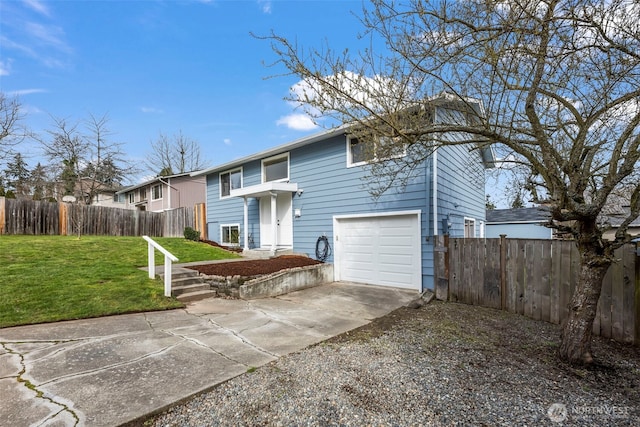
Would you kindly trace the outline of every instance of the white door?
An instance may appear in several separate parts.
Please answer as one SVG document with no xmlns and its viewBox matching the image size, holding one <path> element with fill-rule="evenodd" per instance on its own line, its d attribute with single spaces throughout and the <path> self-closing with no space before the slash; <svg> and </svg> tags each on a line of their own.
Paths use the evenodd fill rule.
<svg viewBox="0 0 640 427">
<path fill-rule="evenodd" d="M 418 290 L 422 289 L 421 252 L 421 233 L 419 213 L 393 215 L 349 217 L 336 217 L 334 222 L 335 274 L 336 280 L 340 280 Z"/>
<path fill-rule="evenodd" d="M 293 247 L 292 197 L 290 193 L 278 193 L 276 201 L 276 217 L 277 225 L 276 246 L 281 247 Z M 271 222 L 271 196 L 265 196 L 260 198 L 260 239 L 261 247 L 269 247 L 273 244 Z"/>
</svg>

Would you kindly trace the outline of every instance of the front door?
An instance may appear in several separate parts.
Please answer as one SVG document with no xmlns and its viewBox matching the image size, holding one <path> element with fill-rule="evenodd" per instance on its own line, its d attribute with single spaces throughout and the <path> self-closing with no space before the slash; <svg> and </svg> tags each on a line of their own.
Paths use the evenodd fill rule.
<svg viewBox="0 0 640 427">
<path fill-rule="evenodd" d="M 278 247 L 293 247 L 292 208 L 292 197 L 291 193 L 279 193 L 276 197 L 276 214 L 277 228 L 275 245 Z M 271 247 L 273 243 L 273 234 L 271 220 L 271 196 L 265 196 L 260 198 L 260 239 L 261 247 Z"/>
</svg>

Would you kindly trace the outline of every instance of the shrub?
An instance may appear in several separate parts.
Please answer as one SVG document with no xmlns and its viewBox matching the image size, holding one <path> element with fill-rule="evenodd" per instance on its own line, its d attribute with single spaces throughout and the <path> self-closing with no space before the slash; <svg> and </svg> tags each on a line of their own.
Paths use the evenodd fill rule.
<svg viewBox="0 0 640 427">
<path fill-rule="evenodd" d="M 190 227 L 186 227 L 184 230 L 184 237 L 189 240 L 198 241 L 200 241 L 200 232 Z"/>
</svg>

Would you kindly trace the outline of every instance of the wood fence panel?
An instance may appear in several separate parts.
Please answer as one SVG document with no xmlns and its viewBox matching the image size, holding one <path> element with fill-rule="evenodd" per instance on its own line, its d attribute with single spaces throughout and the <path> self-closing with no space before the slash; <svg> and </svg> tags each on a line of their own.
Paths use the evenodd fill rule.
<svg viewBox="0 0 640 427">
<path fill-rule="evenodd" d="M 461 269 L 463 263 L 460 255 L 461 249 L 458 243 L 458 239 L 454 240 L 452 239 L 448 249 L 450 256 L 450 262 L 449 269 L 450 267 L 449 281 L 450 289 L 449 293 L 452 301 L 462 301 L 462 296 L 460 292 L 461 288 L 460 284 L 461 282 L 461 274 L 459 270 Z"/>
<path fill-rule="evenodd" d="M 612 320 L 611 315 L 612 293 L 611 268 L 603 280 L 599 302 L 600 308 L 599 316 L 600 320 L 600 335 L 607 338 L 611 338 L 612 334 Z"/>
<path fill-rule="evenodd" d="M 628 343 L 634 342 L 638 332 L 636 329 L 636 322 L 640 317 L 640 306 L 636 302 L 636 296 L 638 281 L 635 267 L 638 261 L 636 252 L 632 246 L 624 246 L 622 253 L 622 262 L 624 289 L 622 298 L 623 302 L 623 333 L 624 341 Z"/>
<path fill-rule="evenodd" d="M 449 300 L 449 276 L 447 267 L 448 261 L 447 257 L 448 245 L 448 239 L 444 236 L 436 236 L 434 240 L 434 286 L 437 300 Z"/>
<path fill-rule="evenodd" d="M 5 210 L 6 208 L 6 201 L 5 197 L 0 197 L 0 235 L 5 234 L 6 234 L 5 224 L 6 224 Z"/>
<path fill-rule="evenodd" d="M 21 199 L 7 199 L 0 196 L 0 234 L 25 234 L 74 235 L 79 233 L 87 235 L 134 236 L 148 235 L 154 237 L 183 237 L 185 227 L 194 227 L 195 215 L 194 208 L 181 208 L 170 211 L 160 212 L 149 212 L 102 206 L 85 205 L 64 203 L 54 203 Z M 200 210 L 206 229 L 206 222 L 204 206 Z"/>
<path fill-rule="evenodd" d="M 624 273 L 622 266 L 620 262 L 617 262 L 610 267 L 608 272 L 611 289 L 611 338 L 617 341 L 624 341 L 623 326 L 624 313 L 622 309 L 623 305 Z M 617 256 L 622 254 L 620 251 L 616 251 L 616 258 L 621 259 Z"/>
<path fill-rule="evenodd" d="M 562 285 L 562 256 L 560 247 L 553 242 L 550 247 L 551 267 L 551 274 L 549 279 L 550 285 L 550 316 L 549 320 L 551 323 L 558 324 L 560 323 L 560 288 Z"/>
<path fill-rule="evenodd" d="M 440 294 L 449 293 L 449 300 L 495 308 L 500 308 L 536 319 L 560 324 L 567 318 L 572 295 L 579 272 L 580 255 L 574 242 L 526 239 L 507 239 L 503 241 L 505 255 L 501 256 L 500 239 L 449 239 L 448 251 L 449 289 L 437 289 Z M 604 280 L 593 331 L 596 334 L 619 341 L 640 344 L 640 267 L 635 245 L 628 245 L 616 251 L 616 257 L 620 261 L 613 264 Z M 433 256 L 437 263 L 441 263 L 443 258 L 440 251 Z M 437 264 L 435 268 L 438 276 L 444 268 Z M 441 240 L 436 240 L 436 247 L 445 243 Z M 500 284 L 504 277 L 504 286 Z"/>
<path fill-rule="evenodd" d="M 536 309 L 540 320 L 550 322 L 550 278 L 552 274 L 551 269 L 552 266 L 551 261 L 551 242 L 541 240 L 538 251 L 540 255 L 540 259 L 542 264 L 540 271 L 540 287 L 537 296 L 537 302 Z"/>
<path fill-rule="evenodd" d="M 501 294 L 501 286 L 500 249 L 501 243 L 499 239 L 488 239 L 484 241 L 485 256 L 484 269 L 484 284 L 482 294 L 485 296 L 484 303 L 488 307 L 500 309 L 502 307 Z M 480 283 L 481 287 L 483 285 L 481 281 Z M 496 258 L 495 254 L 499 254 Z"/>
<path fill-rule="evenodd" d="M 509 238 L 508 240 L 505 240 L 507 247 L 506 265 L 504 267 L 506 270 L 506 286 L 505 286 L 507 294 L 506 298 L 508 311 L 514 313 L 518 313 L 518 302 L 517 273 L 517 261 L 519 250 L 518 242 Z"/>
</svg>

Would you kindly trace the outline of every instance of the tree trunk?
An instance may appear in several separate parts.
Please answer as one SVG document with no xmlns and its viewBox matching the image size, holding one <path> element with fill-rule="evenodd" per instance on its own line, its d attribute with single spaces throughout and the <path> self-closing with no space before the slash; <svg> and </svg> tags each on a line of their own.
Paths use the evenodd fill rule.
<svg viewBox="0 0 640 427">
<path fill-rule="evenodd" d="M 597 305 L 601 291 L 603 279 L 611 263 L 611 260 L 588 249 L 581 248 L 581 259 L 578 280 L 571 300 L 569 314 L 563 326 L 562 333 L 562 340 L 559 351 L 561 358 L 573 364 L 590 364 L 593 360 L 591 352 L 591 343 L 593 324 L 596 314 Z"/>
</svg>

